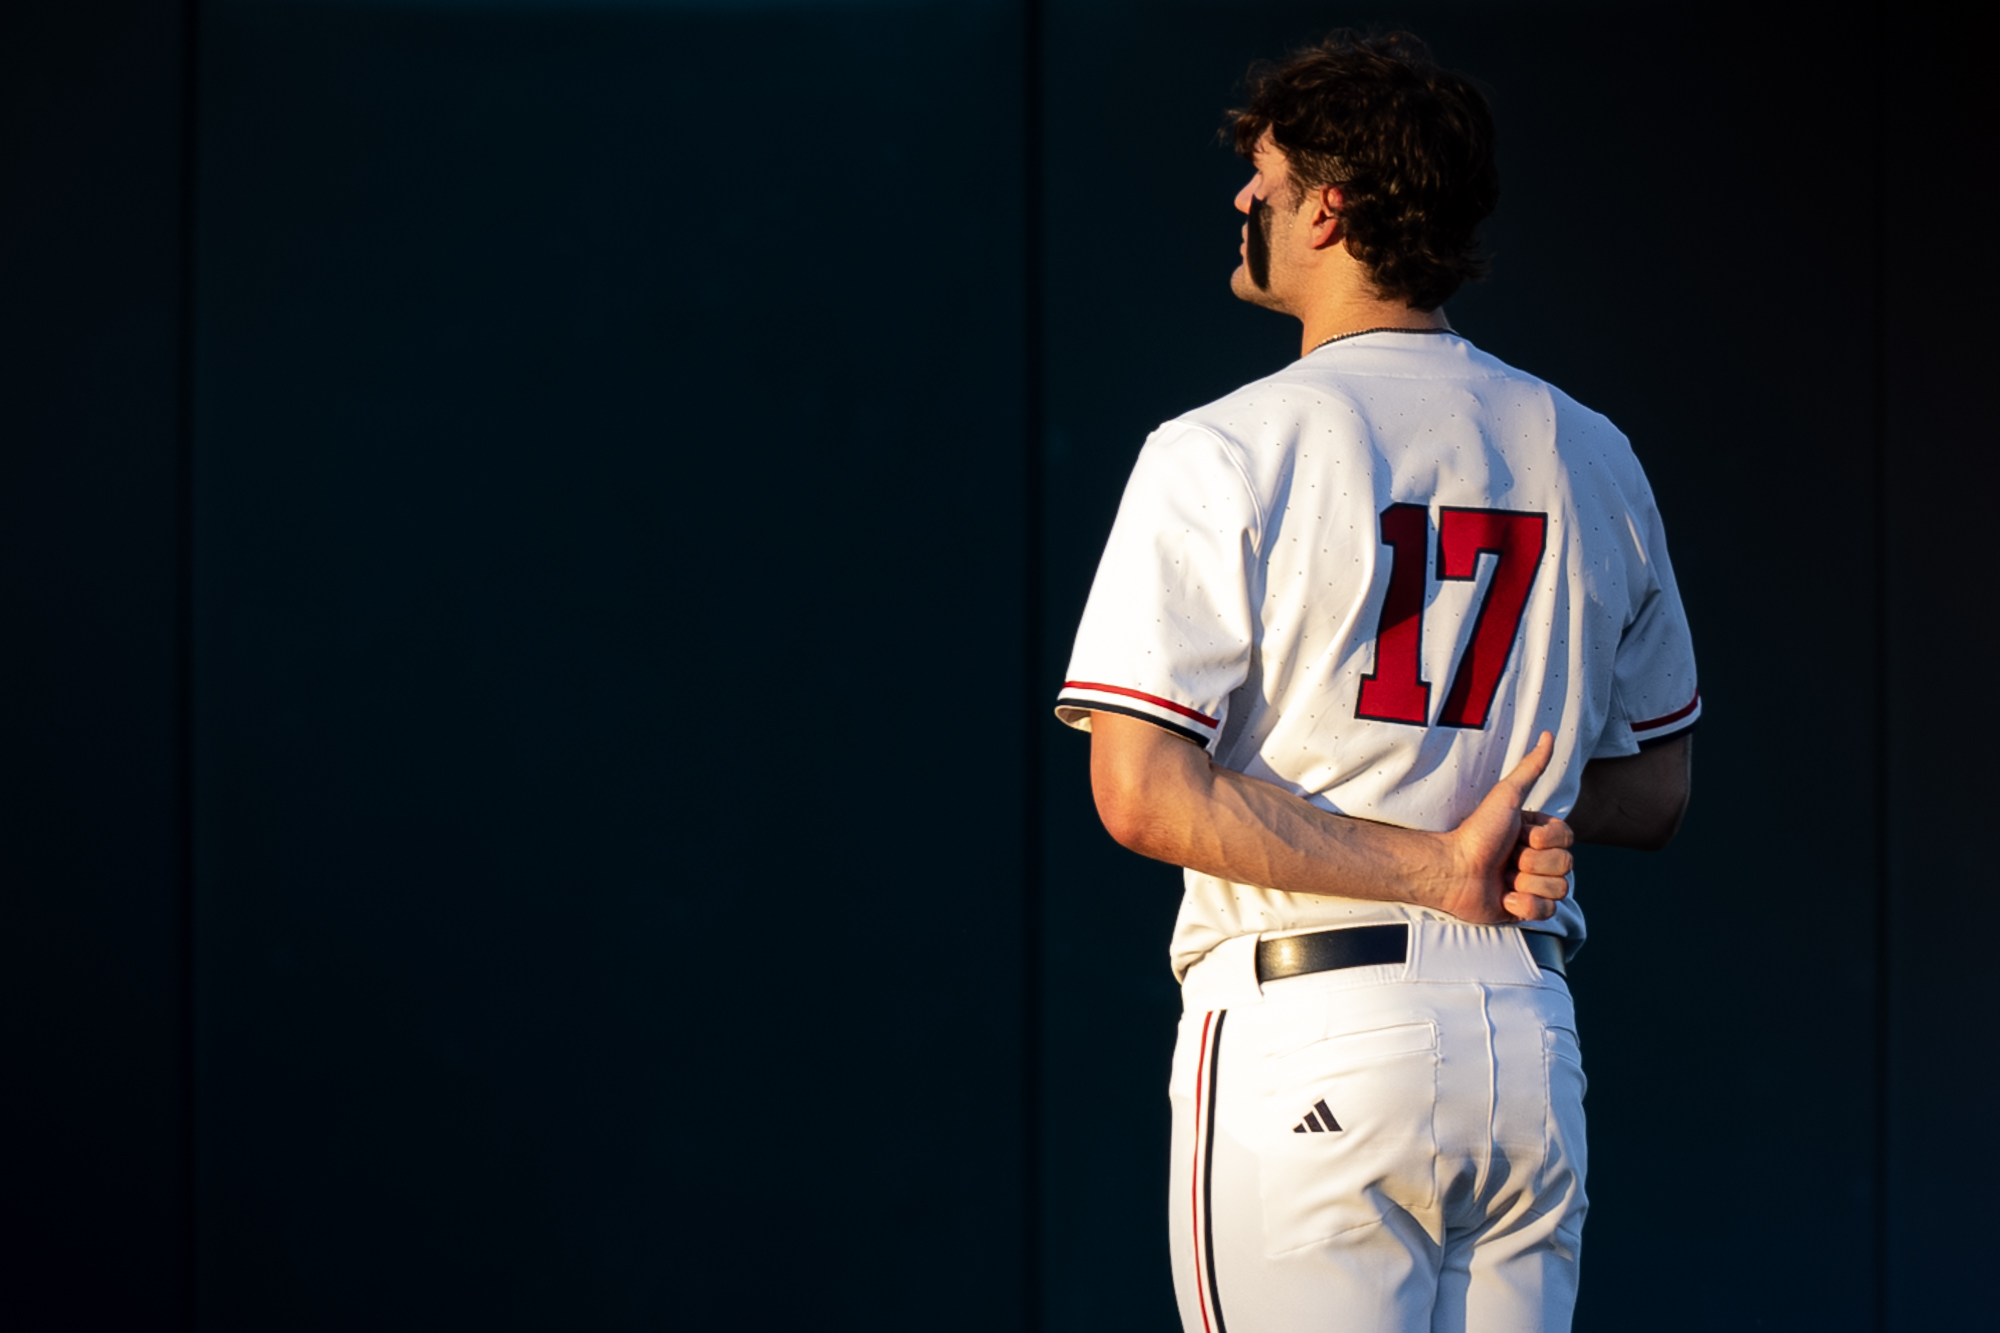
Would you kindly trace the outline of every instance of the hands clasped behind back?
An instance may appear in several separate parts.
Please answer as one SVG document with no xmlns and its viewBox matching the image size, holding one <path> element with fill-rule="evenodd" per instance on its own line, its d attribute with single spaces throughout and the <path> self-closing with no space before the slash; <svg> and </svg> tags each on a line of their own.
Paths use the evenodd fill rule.
<svg viewBox="0 0 2000 1333">
<path fill-rule="evenodd" d="M 1468 922 L 1487 924 L 1545 920 L 1554 914 L 1556 903 L 1568 895 L 1573 856 L 1569 850 L 1575 840 L 1570 826 L 1559 818 L 1521 808 L 1529 792 L 1545 770 L 1553 752 L 1553 737 L 1544 731 L 1534 748 L 1488 792 L 1474 812 L 1449 834 L 1440 835 L 1455 845 L 1464 867 L 1459 885 L 1440 901 L 1428 903 Z"/>
<path fill-rule="evenodd" d="M 1568 891 L 1573 833 L 1564 821 L 1520 808 L 1551 759 L 1554 741 L 1548 734 L 1493 788 L 1470 816 L 1450 833 L 1432 833 L 1332 814 L 1275 785 L 1212 765 L 1204 749 L 1143 720 L 1102 711 L 1092 713 L 1092 786 L 1100 816 L 1115 841 L 1140 854 L 1243 884 L 1282 891 L 1412 903 L 1480 925 L 1545 920 Z"/>
</svg>

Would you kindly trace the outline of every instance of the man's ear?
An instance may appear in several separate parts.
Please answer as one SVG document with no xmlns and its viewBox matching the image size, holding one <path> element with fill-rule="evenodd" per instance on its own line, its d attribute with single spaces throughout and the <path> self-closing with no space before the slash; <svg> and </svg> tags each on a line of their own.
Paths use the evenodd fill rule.
<svg viewBox="0 0 2000 1333">
<path fill-rule="evenodd" d="M 1344 239 L 1344 231 L 1341 225 L 1341 212 L 1344 202 L 1342 193 L 1338 186 L 1326 185 L 1311 191 L 1311 214 L 1308 221 L 1313 248 L 1322 249 L 1341 243 Z"/>
</svg>

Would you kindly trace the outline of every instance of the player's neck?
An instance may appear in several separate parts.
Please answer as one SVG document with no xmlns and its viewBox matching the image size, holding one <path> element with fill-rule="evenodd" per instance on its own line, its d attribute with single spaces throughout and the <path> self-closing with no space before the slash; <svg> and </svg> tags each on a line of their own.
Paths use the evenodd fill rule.
<svg viewBox="0 0 2000 1333">
<path fill-rule="evenodd" d="M 1451 327 L 1442 307 L 1432 311 L 1415 310 L 1399 300 L 1385 300 L 1368 291 L 1331 291 L 1302 314 L 1302 356 L 1329 341 L 1364 331 L 1384 329 L 1447 330 Z"/>
</svg>

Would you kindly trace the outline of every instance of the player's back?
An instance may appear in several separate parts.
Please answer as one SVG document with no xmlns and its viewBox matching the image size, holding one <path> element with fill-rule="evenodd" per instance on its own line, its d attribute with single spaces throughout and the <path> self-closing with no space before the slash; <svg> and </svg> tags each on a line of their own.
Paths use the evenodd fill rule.
<svg viewBox="0 0 2000 1333">
<path fill-rule="evenodd" d="M 1334 812 L 1438 831 L 1454 826 L 1544 729 L 1556 733 L 1556 756 L 1529 804 L 1562 815 L 1572 806 L 1585 760 L 1635 749 L 1635 724 L 1692 722 L 1695 681 L 1657 514 L 1645 478 L 1624 437 L 1602 417 L 1450 333 L 1378 332 L 1343 339 L 1154 433 L 1137 463 L 1080 632 L 1063 704 L 1141 712 L 1209 745 L 1218 764 L 1279 784 Z M 1391 916 L 1416 909 L 1274 893 L 1190 876 L 1190 899 L 1210 902 L 1205 937 Z M 1580 935 L 1582 920 L 1568 904 L 1556 927 Z M 1177 960 L 1199 941 L 1176 938 Z"/>
</svg>

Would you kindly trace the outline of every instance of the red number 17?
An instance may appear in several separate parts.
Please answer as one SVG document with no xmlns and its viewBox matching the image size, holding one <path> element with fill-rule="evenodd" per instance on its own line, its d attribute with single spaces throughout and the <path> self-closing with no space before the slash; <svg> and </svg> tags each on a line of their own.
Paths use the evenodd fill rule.
<svg viewBox="0 0 2000 1333">
<path fill-rule="evenodd" d="M 1438 521 L 1437 576 L 1440 580 L 1473 580 L 1482 554 L 1495 554 L 1498 562 L 1476 611 L 1467 650 L 1455 670 L 1436 724 L 1476 730 L 1485 725 L 1515 641 L 1545 546 L 1546 514 L 1504 510 L 1442 507 Z M 1381 543 L 1392 548 L 1390 578 L 1376 634 L 1376 671 L 1362 678 L 1356 709 L 1358 718 L 1422 725 L 1429 720 L 1430 685 L 1421 677 L 1422 630 L 1427 588 L 1428 508 L 1422 504 L 1392 504 L 1379 515 Z"/>
</svg>

